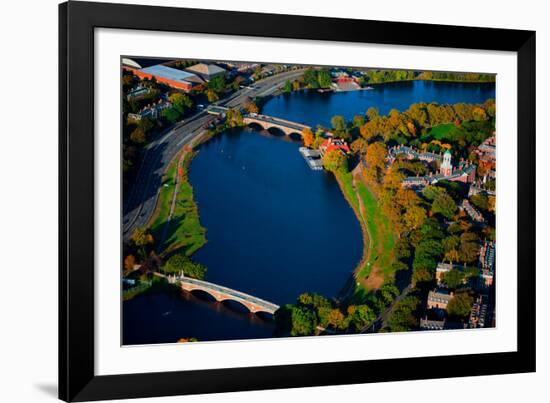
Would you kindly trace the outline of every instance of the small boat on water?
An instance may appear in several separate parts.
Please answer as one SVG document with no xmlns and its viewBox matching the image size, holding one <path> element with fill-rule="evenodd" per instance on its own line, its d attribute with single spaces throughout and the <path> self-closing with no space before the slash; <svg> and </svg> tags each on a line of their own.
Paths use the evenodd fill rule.
<svg viewBox="0 0 550 403">
<path fill-rule="evenodd" d="M 363 89 L 365 90 L 373 90 L 374 88 L 375 87 L 368 86 Z"/>
</svg>

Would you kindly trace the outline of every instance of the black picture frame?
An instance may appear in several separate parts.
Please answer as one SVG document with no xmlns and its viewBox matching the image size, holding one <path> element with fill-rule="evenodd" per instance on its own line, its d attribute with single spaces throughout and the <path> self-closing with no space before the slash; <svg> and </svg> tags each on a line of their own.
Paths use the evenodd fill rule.
<svg viewBox="0 0 550 403">
<path fill-rule="evenodd" d="M 79 2 L 59 4 L 59 320 L 59 398 L 68 401 L 82 401 L 314 386 L 529 372 L 535 371 L 535 32 L 516 30 L 327 18 L 131 5 Z M 508 51 L 517 52 L 518 80 L 517 84 L 518 126 L 518 228 L 517 295 L 518 351 L 514 352 L 327 363 L 116 375 L 96 376 L 94 369 L 94 30 L 97 27 L 300 39 Z"/>
</svg>

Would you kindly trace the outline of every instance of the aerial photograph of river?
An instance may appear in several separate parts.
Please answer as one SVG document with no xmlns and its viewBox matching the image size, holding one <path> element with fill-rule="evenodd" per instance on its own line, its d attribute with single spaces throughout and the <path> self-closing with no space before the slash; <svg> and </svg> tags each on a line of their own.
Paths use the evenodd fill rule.
<svg viewBox="0 0 550 403">
<path fill-rule="evenodd" d="M 496 132 L 495 75 L 475 72 L 449 72 L 292 65 L 206 60 L 135 58 L 128 55 L 121 63 L 123 218 L 121 275 L 122 345 L 130 345 L 372 333 L 495 327 L 495 280 Z"/>
</svg>

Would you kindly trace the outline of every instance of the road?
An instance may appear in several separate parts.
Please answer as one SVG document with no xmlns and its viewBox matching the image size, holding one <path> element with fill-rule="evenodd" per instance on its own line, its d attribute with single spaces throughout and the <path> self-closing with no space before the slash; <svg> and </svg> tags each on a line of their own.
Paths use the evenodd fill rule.
<svg viewBox="0 0 550 403">
<path fill-rule="evenodd" d="M 215 116 L 210 115 L 205 111 L 201 111 L 186 119 L 184 124 L 177 124 L 148 145 L 134 183 L 127 198 L 123 198 L 123 240 L 127 241 L 135 229 L 147 225 L 155 209 L 163 174 L 169 163 L 181 148 L 190 143 L 202 133 L 207 125 L 216 120 Z M 233 108 L 239 108 L 243 106 L 246 99 L 256 97 L 273 95 L 286 80 L 293 80 L 303 74 L 303 70 L 294 70 L 275 75 L 258 81 L 251 87 L 246 87 L 217 102 L 216 105 Z"/>
<path fill-rule="evenodd" d="M 408 293 L 412 288 L 412 284 L 409 284 L 393 302 L 383 311 L 379 315 L 372 323 L 368 325 L 361 329 L 360 333 L 374 333 L 381 329 L 385 324 L 387 320 L 395 305 L 403 299 Z"/>
</svg>

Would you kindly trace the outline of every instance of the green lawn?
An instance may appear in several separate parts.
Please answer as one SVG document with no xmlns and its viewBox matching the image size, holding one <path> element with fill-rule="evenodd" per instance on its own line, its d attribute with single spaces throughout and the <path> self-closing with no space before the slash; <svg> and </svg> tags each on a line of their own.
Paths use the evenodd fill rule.
<svg viewBox="0 0 550 403">
<path fill-rule="evenodd" d="M 446 124 L 441 124 L 433 127 L 429 129 L 429 130 L 426 135 L 421 136 L 421 139 L 425 138 L 430 137 L 437 140 L 441 140 L 444 139 L 451 130 L 456 127 L 454 123 L 450 123 Z"/>
<path fill-rule="evenodd" d="M 365 207 L 365 212 L 367 225 L 372 238 L 373 250 L 368 261 L 358 273 L 358 276 L 366 277 L 370 272 L 371 268 L 375 265 L 379 266 L 386 277 L 393 272 L 391 266 L 394 260 L 393 250 L 395 242 L 394 235 L 391 230 L 387 219 L 380 210 L 377 199 L 361 181 L 357 181 L 357 191 L 362 200 Z"/>
<path fill-rule="evenodd" d="M 348 201 L 348 202 L 352 203 L 354 210 L 359 208 L 359 206 L 353 187 L 352 183 L 353 179 L 351 173 L 347 173 L 345 174 L 339 175 L 339 178 L 343 187 L 343 190 Z"/>
<path fill-rule="evenodd" d="M 356 270 L 356 276 L 358 285 L 355 290 L 355 296 L 351 299 L 357 302 L 362 301 L 369 291 L 376 288 L 388 280 L 393 279 L 393 271 L 392 264 L 395 260 L 393 251 L 395 240 L 387 219 L 381 212 L 376 198 L 361 180 L 356 181 L 357 193 L 352 186 L 353 179 L 351 173 L 338 175 L 342 191 L 360 219 L 360 205 L 358 199 L 358 195 L 363 203 L 365 211 L 364 221 L 361 228 L 367 228 L 369 232 L 364 234 L 365 240 L 365 252 L 363 258 Z M 375 267 L 379 270 L 367 280 L 366 279 Z M 372 245 L 372 250 L 368 251 L 369 246 Z"/>
<path fill-rule="evenodd" d="M 179 155 L 172 161 L 164 175 L 155 213 L 151 221 L 150 228 L 157 243 L 163 243 L 157 247 L 158 252 L 164 254 L 180 249 L 184 250 L 185 254 L 189 256 L 206 243 L 206 229 L 201 226 L 198 208 L 193 197 L 193 190 L 188 180 L 187 175 L 188 168 L 193 155 L 189 153 L 184 157 L 182 178 L 180 180 L 173 217 L 169 224 L 167 220 L 169 215 L 175 184 L 175 177 Z"/>
</svg>

